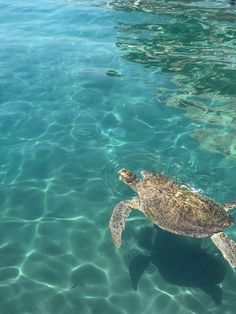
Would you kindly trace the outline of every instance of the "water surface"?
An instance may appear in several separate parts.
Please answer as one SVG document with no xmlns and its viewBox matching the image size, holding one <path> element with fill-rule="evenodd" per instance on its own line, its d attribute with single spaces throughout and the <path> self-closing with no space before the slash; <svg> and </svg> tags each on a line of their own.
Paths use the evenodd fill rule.
<svg viewBox="0 0 236 314">
<path fill-rule="evenodd" d="M 108 222 L 113 208 L 118 201 L 131 197 L 135 194 L 117 180 L 117 169 L 127 167 L 137 172 L 144 168 L 155 171 L 163 171 L 221 203 L 235 199 L 236 148 L 235 131 L 236 127 L 235 90 L 236 72 L 235 31 L 236 15 L 235 7 L 224 1 L 113 1 L 107 2 L 85 1 L 42 0 L 31 3 L 25 0 L 0 1 L 0 183 L 1 218 L 0 223 L 0 312 L 10 314 L 74 313 L 89 314 L 219 313 L 232 314 L 235 309 L 235 273 L 208 239 L 200 240 L 177 237 L 153 227 L 140 213 L 134 211 L 127 223 L 122 246 L 119 250 L 114 247 L 108 228 Z M 236 241 L 235 227 L 226 231 Z"/>
</svg>

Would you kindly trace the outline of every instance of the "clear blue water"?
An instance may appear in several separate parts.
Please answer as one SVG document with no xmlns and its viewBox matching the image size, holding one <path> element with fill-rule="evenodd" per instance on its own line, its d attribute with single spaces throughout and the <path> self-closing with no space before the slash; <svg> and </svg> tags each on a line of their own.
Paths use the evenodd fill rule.
<svg viewBox="0 0 236 314">
<path fill-rule="evenodd" d="M 233 314 L 236 308 L 235 273 L 208 239 L 200 240 L 174 236 L 157 229 L 138 212 L 133 212 L 127 224 L 120 250 L 114 248 L 108 228 L 108 224 L 112 209 L 118 201 L 132 197 L 134 193 L 117 180 L 117 169 L 127 167 L 137 172 L 141 169 L 162 171 L 181 180 L 186 184 L 219 202 L 225 202 L 236 198 L 236 106 L 236 6 L 232 6 L 226 1 L 142 1 L 122 0 L 106 2 L 86 1 L 40 0 L 31 2 L 24 0 L 0 0 L 0 209 L 0 313 L 7 314 L 74 314 L 115 314 L 196 313 Z M 227 233 L 236 241 L 236 230 L 233 226 Z M 236 217 L 235 209 L 231 214 Z"/>
</svg>

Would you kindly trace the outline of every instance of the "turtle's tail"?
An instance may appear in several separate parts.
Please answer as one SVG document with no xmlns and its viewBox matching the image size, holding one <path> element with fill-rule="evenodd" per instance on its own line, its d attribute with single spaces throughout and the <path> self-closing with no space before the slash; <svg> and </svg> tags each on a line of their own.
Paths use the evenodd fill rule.
<svg viewBox="0 0 236 314">
<path fill-rule="evenodd" d="M 236 267 L 236 243 L 223 233 L 221 232 L 211 236 L 211 239 L 213 242 L 222 253 L 224 257 L 229 263 L 232 267 Z"/>
</svg>

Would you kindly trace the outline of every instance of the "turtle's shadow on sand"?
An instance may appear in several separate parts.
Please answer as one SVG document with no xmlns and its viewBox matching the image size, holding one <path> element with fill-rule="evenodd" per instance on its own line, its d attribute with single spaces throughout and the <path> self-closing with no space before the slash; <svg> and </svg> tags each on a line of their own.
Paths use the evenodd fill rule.
<svg viewBox="0 0 236 314">
<path fill-rule="evenodd" d="M 148 253 L 144 255 L 137 255 L 133 257 L 129 265 L 129 271 L 133 287 L 137 291 L 139 281 L 142 275 L 149 264 L 150 263 L 157 267 L 161 275 L 168 283 L 180 286 L 198 288 L 209 294 L 216 304 L 221 304 L 222 298 L 222 291 L 218 284 L 223 281 L 226 271 L 226 265 L 211 254 L 201 247 L 201 240 L 183 237 L 175 235 L 157 228 L 146 227 L 138 234 L 138 245 Z"/>
</svg>

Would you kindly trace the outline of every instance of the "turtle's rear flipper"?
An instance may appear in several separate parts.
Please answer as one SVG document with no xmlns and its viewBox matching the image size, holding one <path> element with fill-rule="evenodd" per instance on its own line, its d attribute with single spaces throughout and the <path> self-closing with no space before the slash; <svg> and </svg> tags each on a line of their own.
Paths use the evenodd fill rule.
<svg viewBox="0 0 236 314">
<path fill-rule="evenodd" d="M 221 232 L 222 233 L 213 234 L 215 235 L 211 236 L 211 239 L 213 242 L 222 253 L 224 257 L 229 263 L 232 267 L 236 267 L 236 243 L 227 236 Z"/>
<path fill-rule="evenodd" d="M 226 211 L 230 210 L 234 208 L 236 208 L 236 200 L 232 201 L 231 201 L 224 204 L 223 205 Z"/>
<path fill-rule="evenodd" d="M 125 222 L 133 208 L 138 208 L 139 206 L 139 198 L 135 198 L 129 201 L 122 201 L 117 204 L 113 210 L 112 215 L 110 219 L 109 226 L 114 243 L 117 247 L 120 247 L 121 243 L 121 239 L 122 233 L 125 227 Z"/>
</svg>

